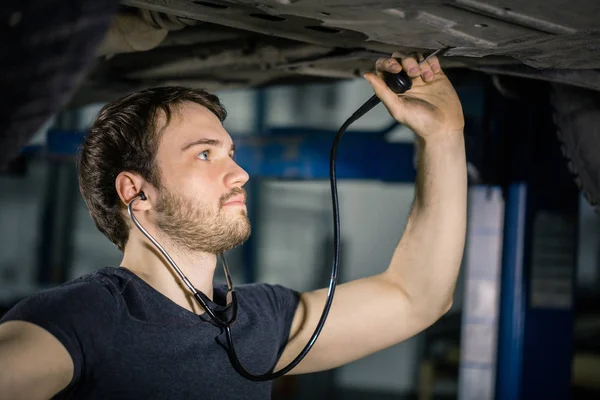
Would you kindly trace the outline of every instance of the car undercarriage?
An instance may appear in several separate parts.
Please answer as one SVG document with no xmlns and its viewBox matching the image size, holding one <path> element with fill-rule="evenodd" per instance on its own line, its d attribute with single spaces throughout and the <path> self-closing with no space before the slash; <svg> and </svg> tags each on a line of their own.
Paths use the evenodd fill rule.
<svg viewBox="0 0 600 400">
<path fill-rule="evenodd" d="M 216 90 L 354 79 L 373 69 L 376 58 L 389 56 L 395 52 L 426 54 L 443 47 L 442 65 L 448 73 L 468 77 L 471 73 L 486 74 L 505 95 L 521 96 L 532 87 L 528 82 L 543 82 L 550 86 L 558 136 L 562 140 L 564 153 L 586 197 L 595 206 L 600 198 L 600 164 L 595 156 L 600 138 L 600 31 L 596 28 L 600 3 L 590 0 L 519 1 L 515 0 L 342 1 L 288 0 L 251 1 L 207 0 L 73 0 L 67 3 L 56 1 L 36 1 L 23 5 L 13 1 L 3 3 L 1 11 L 8 25 L 3 46 L 3 59 L 11 60 L 4 68 L 2 91 L 8 100 L 0 121 L 2 148 L 0 158 L 4 164 L 24 145 L 49 117 L 63 108 L 106 102 L 127 93 L 155 85 L 179 85 Z"/>
</svg>

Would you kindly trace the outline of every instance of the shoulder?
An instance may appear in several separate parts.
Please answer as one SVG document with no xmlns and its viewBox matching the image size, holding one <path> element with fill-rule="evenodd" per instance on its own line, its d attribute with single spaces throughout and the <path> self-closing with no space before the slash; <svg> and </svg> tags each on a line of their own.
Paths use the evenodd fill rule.
<svg viewBox="0 0 600 400">
<path fill-rule="evenodd" d="M 111 332 L 114 322 L 116 303 L 115 294 L 118 293 L 118 283 L 111 279 L 100 270 L 80 277 L 55 287 L 39 291 L 24 298 L 15 305 L 0 319 L 0 323 L 11 321 L 24 321 L 41 328 L 51 335 L 62 344 L 70 356 L 73 363 L 73 383 L 80 378 L 85 363 L 90 361 L 87 356 L 94 353 L 85 350 L 94 346 L 102 340 L 110 340 Z M 104 333 L 99 337 L 98 332 Z"/>
<path fill-rule="evenodd" d="M 260 308 L 268 307 L 269 308 L 278 309 L 296 306 L 300 297 L 300 293 L 293 289 L 278 284 L 260 283 L 252 283 L 238 286 L 235 290 L 238 292 L 238 296 L 243 303 L 250 306 Z"/>
<path fill-rule="evenodd" d="M 69 318 L 82 316 L 89 312 L 93 312 L 96 316 L 104 310 L 108 312 L 116 306 L 115 295 L 118 291 L 118 286 L 101 271 L 97 271 L 77 278 L 52 288 L 41 290 L 26 297 L 21 300 L 5 314 L 1 321 L 14 320 L 23 320 L 36 323 L 44 321 L 48 323 Z"/>
<path fill-rule="evenodd" d="M 252 283 L 239 286 L 235 289 L 238 294 L 238 300 L 241 308 L 255 318 L 276 326 L 284 333 L 284 337 L 288 333 L 295 315 L 299 307 L 301 294 L 295 290 L 278 284 L 258 283 Z"/>
</svg>

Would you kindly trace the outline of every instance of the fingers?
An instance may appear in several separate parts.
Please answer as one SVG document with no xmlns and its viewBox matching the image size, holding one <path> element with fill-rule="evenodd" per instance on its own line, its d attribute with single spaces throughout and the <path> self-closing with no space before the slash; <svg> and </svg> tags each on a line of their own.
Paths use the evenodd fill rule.
<svg viewBox="0 0 600 400">
<path fill-rule="evenodd" d="M 398 96 L 388 88 L 384 81 L 384 72 L 393 73 L 398 73 L 404 70 L 413 80 L 413 82 L 426 83 L 434 81 L 437 74 L 442 73 L 439 61 L 437 57 L 432 57 L 428 60 L 424 61 L 423 55 L 414 53 L 409 55 L 402 52 L 394 52 L 390 58 L 383 57 L 376 60 L 376 74 L 366 74 L 364 77 L 369 81 L 378 97 L 385 103 L 391 102 Z"/>
<path fill-rule="evenodd" d="M 435 57 L 431 57 L 427 62 L 431 68 L 432 71 L 437 74 L 441 72 L 441 66 L 439 60 L 437 56 L 433 56 Z"/>
<path fill-rule="evenodd" d="M 384 73 L 398 73 L 401 71 L 406 71 L 409 77 L 413 79 L 413 87 L 415 83 L 421 87 L 424 83 L 429 83 L 434 81 L 437 74 L 442 74 L 442 72 L 439 61 L 437 57 L 432 57 L 425 62 L 422 54 L 408 54 L 401 52 L 394 52 L 390 58 L 385 57 L 379 58 L 376 62 L 376 74 L 368 73 L 364 75 L 365 79 L 370 83 L 376 95 L 382 102 L 394 118 L 400 121 L 404 121 L 407 105 L 403 97 L 399 96 L 388 87 L 384 80 Z"/>
<path fill-rule="evenodd" d="M 401 60 L 402 67 L 411 78 L 416 78 L 421 76 L 421 70 L 419 65 L 417 59 L 416 55 L 414 54 L 410 56 L 405 53 L 401 52 L 396 52 L 392 54 L 393 58 Z"/>
<path fill-rule="evenodd" d="M 437 57 L 433 57 L 419 64 L 424 58 L 422 54 L 417 54 L 415 53 L 408 55 L 402 52 L 396 52 L 392 54 L 392 58 L 400 60 L 403 70 L 406 71 L 409 76 L 414 79 L 418 77 L 422 78 L 424 82 L 432 82 L 435 78 L 435 74 L 441 72 L 439 60 Z M 383 58 L 380 62 L 380 65 L 384 65 L 387 59 Z"/>
<path fill-rule="evenodd" d="M 428 61 L 424 61 L 419 65 L 420 69 L 420 73 L 422 78 L 425 82 L 430 82 L 434 80 L 435 78 L 435 74 L 434 74 Z M 422 60 L 423 58 L 422 56 L 418 57 Z"/>
<path fill-rule="evenodd" d="M 372 86 L 374 92 L 381 101 L 386 105 L 394 104 L 400 101 L 400 99 L 395 92 L 392 91 L 381 77 L 371 73 L 367 73 L 363 76 Z"/>
<path fill-rule="evenodd" d="M 402 67 L 398 61 L 394 58 L 379 58 L 376 62 L 376 69 L 378 73 L 385 72 L 395 73 L 399 73 L 402 69 Z"/>
<path fill-rule="evenodd" d="M 371 73 L 367 73 L 363 76 L 371 85 L 375 94 L 381 101 L 391 115 L 396 119 L 400 118 L 402 117 L 404 100 L 389 88 L 383 79 L 375 74 Z"/>
</svg>

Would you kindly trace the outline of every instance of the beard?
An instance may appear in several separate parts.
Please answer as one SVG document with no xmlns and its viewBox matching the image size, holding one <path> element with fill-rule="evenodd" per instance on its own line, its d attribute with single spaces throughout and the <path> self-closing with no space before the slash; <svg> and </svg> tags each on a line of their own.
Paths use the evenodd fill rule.
<svg viewBox="0 0 600 400">
<path fill-rule="evenodd" d="M 169 240 L 185 251 L 193 253 L 200 252 L 218 254 L 234 248 L 244 243 L 249 238 L 251 230 L 249 218 L 244 210 L 228 212 L 223 210 L 223 206 L 227 200 L 233 196 L 246 193 L 242 188 L 236 188 L 230 193 L 221 197 L 217 211 L 209 204 L 204 203 L 176 195 L 163 187 L 156 207 L 156 224 L 159 230 L 167 236 Z"/>
</svg>

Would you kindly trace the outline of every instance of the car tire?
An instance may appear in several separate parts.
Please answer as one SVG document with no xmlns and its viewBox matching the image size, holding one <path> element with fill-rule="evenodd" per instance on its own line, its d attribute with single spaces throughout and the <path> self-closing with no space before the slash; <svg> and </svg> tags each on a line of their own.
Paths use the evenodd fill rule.
<svg viewBox="0 0 600 400">
<path fill-rule="evenodd" d="M 559 84 L 552 84 L 552 90 L 551 99 L 554 110 L 554 119 L 563 154 L 567 158 L 570 171 L 575 175 L 575 181 L 586 199 L 594 208 L 596 212 L 600 214 L 600 92 Z"/>
<path fill-rule="evenodd" d="M 1 37 L 0 44 L 0 59 L 3 63 L 0 78 L 0 169 L 6 167 L 10 160 L 15 157 L 44 124 L 51 117 L 63 108 L 93 63 L 96 50 L 103 40 L 112 17 L 117 12 L 118 0 L 32 0 L 24 2 L 13 0 L 3 0 L 0 4 Z"/>
</svg>

